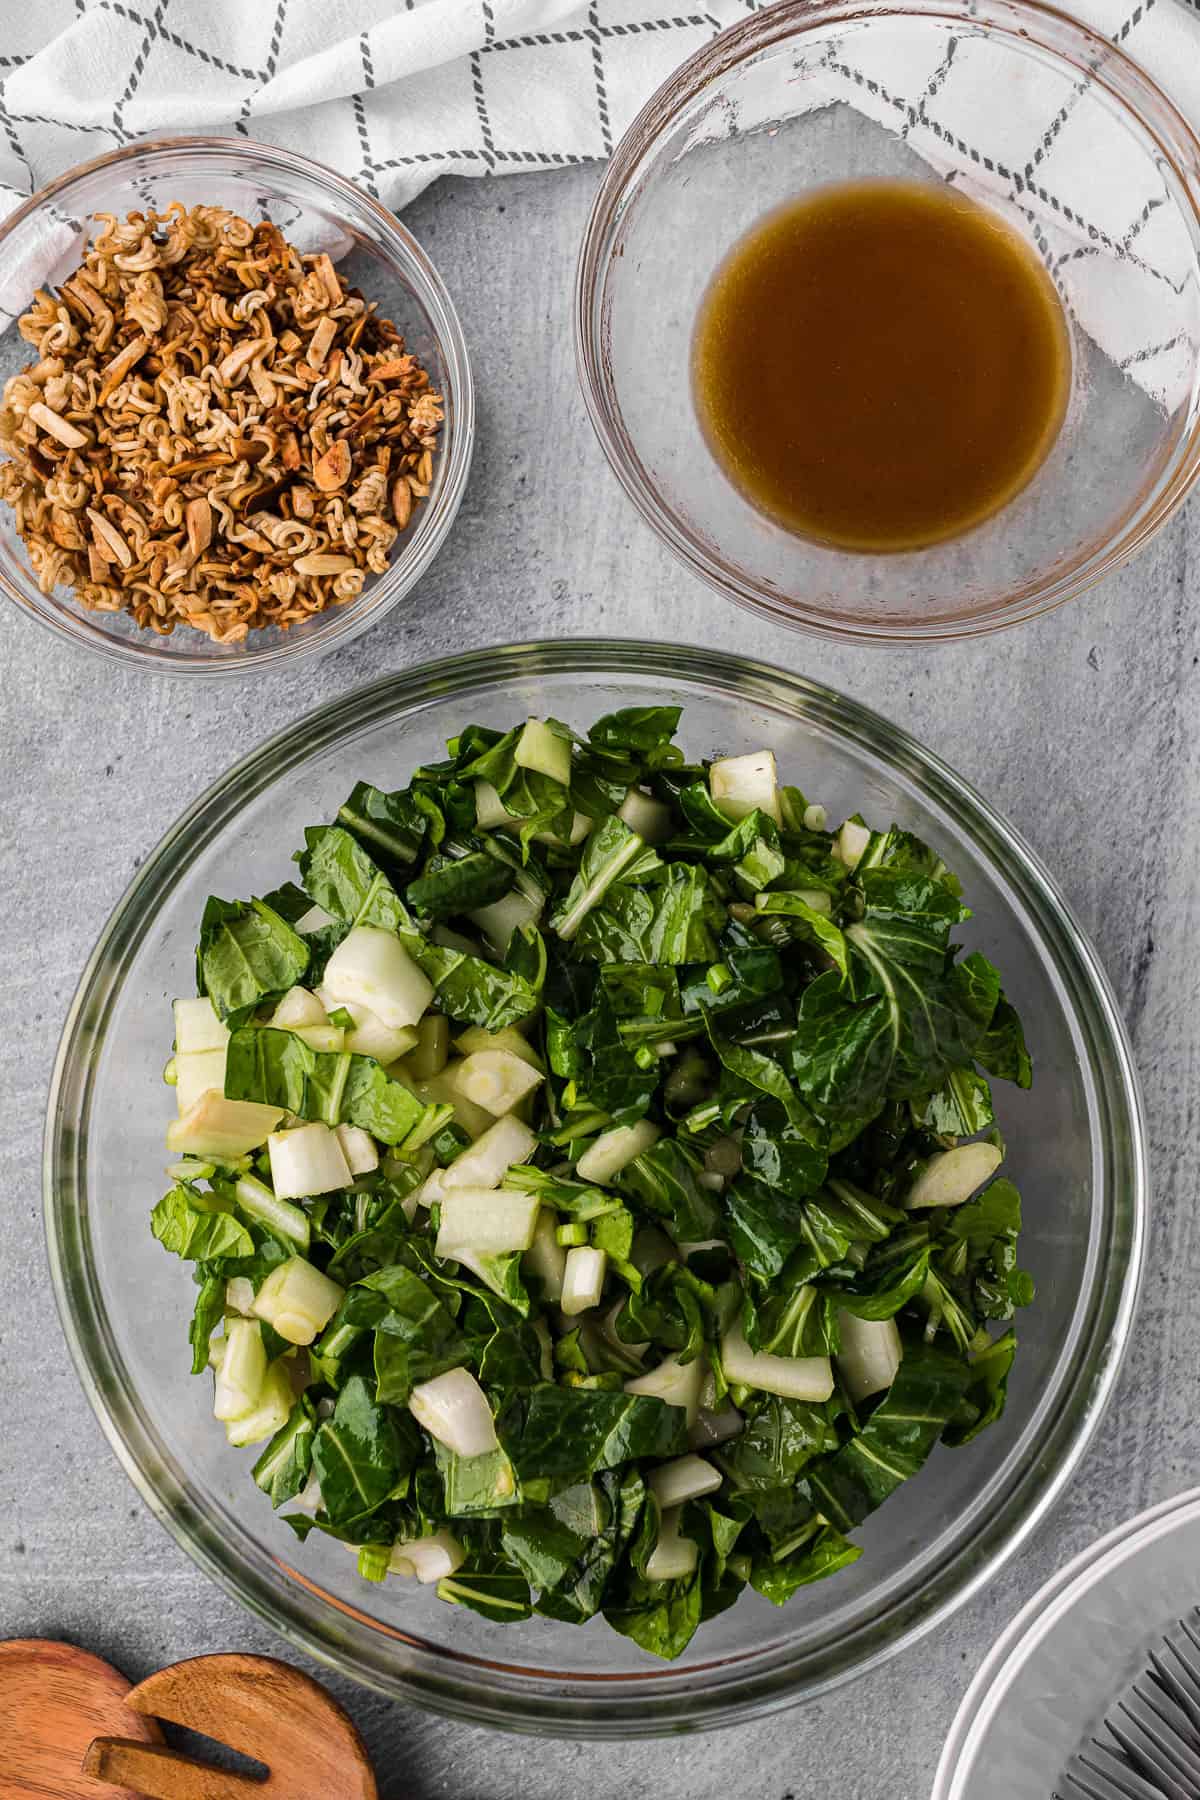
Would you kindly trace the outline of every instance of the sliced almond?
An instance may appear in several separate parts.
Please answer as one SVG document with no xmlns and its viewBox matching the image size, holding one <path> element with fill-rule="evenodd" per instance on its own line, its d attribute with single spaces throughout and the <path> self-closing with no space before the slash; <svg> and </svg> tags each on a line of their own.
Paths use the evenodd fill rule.
<svg viewBox="0 0 1200 1800">
<path fill-rule="evenodd" d="M 361 436 L 369 427 L 373 426 L 380 408 L 380 403 L 376 402 L 355 417 L 348 430 L 348 435 L 355 436 Z"/>
<path fill-rule="evenodd" d="M 133 554 L 125 538 L 97 509 L 88 507 L 85 513 L 92 526 L 96 545 L 109 553 L 110 560 L 114 559 L 126 570 L 133 564 Z"/>
<path fill-rule="evenodd" d="M 262 348 L 262 341 L 256 337 L 248 341 L 238 345 L 225 356 L 218 369 L 218 375 L 223 384 L 227 385 L 238 379 L 249 366 Z"/>
<path fill-rule="evenodd" d="M 314 269 L 321 279 L 329 299 L 330 305 L 336 307 L 342 303 L 343 294 L 340 282 L 328 253 L 321 253 L 315 258 Z"/>
<path fill-rule="evenodd" d="M 88 441 L 87 436 L 40 401 L 28 407 L 28 416 L 44 431 L 66 447 L 73 449 L 84 447 Z"/>
<path fill-rule="evenodd" d="M 291 565 L 294 572 L 303 576 L 323 576 L 339 574 L 355 566 L 352 557 L 322 552 L 313 552 L 299 558 Z"/>
<path fill-rule="evenodd" d="M 406 527 L 411 516 L 413 501 L 412 491 L 405 477 L 401 476 L 393 484 L 391 494 L 391 502 L 396 525 L 401 531 Z"/>
<path fill-rule="evenodd" d="M 149 337 L 140 333 L 118 352 L 105 367 L 102 373 L 98 399 L 103 401 L 118 387 L 128 373 L 149 348 Z"/>
<path fill-rule="evenodd" d="M 263 439 L 238 436 L 229 441 L 234 458 L 256 465 L 266 459 L 270 452 L 271 446 Z"/>
<path fill-rule="evenodd" d="M 110 570 L 108 560 L 95 542 L 90 540 L 87 547 L 88 564 L 90 580 L 98 584 L 108 584 Z"/>
<path fill-rule="evenodd" d="M 64 283 L 61 290 L 64 298 L 74 298 L 85 311 L 93 318 L 99 318 L 112 311 L 86 280 L 81 270 L 68 281 Z"/>
<path fill-rule="evenodd" d="M 315 498 L 310 489 L 302 486 L 293 485 L 290 490 L 290 498 L 293 515 L 298 519 L 308 519 L 314 517 L 315 507 Z"/>
<path fill-rule="evenodd" d="M 197 558 L 211 543 L 213 519 L 211 505 L 207 498 L 202 496 L 189 501 L 185 508 L 185 519 L 189 548 L 193 559 Z"/>
<path fill-rule="evenodd" d="M 288 430 L 281 434 L 280 442 L 281 446 L 281 458 L 284 468 L 290 470 L 296 470 L 300 468 L 303 460 L 298 439 L 294 431 Z"/>
<path fill-rule="evenodd" d="M 278 390 L 275 384 L 258 361 L 251 363 L 249 370 L 249 380 L 263 406 L 270 407 L 275 405 L 278 395 Z"/>
<path fill-rule="evenodd" d="M 321 492 L 332 492 L 344 486 L 351 472 L 352 460 L 349 446 L 340 438 L 332 443 L 314 465 L 314 482 Z"/>
<path fill-rule="evenodd" d="M 316 327 L 309 342 L 306 361 L 315 370 L 320 370 L 336 335 L 337 327 L 336 322 L 327 315 L 321 318 Z"/>
<path fill-rule="evenodd" d="M 235 459 L 230 454 L 223 452 L 215 452 L 205 455 L 183 459 L 170 466 L 172 475 L 193 474 L 231 465 Z"/>
<path fill-rule="evenodd" d="M 401 378 L 411 373 L 414 359 L 408 356 L 400 358 L 392 358 L 376 363 L 370 371 L 370 378 L 387 381 Z"/>
</svg>

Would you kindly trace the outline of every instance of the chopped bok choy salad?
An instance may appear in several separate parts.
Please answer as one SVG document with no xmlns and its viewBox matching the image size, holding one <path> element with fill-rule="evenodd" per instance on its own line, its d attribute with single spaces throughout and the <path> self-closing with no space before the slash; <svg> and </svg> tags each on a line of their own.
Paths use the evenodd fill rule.
<svg viewBox="0 0 1200 1800">
<path fill-rule="evenodd" d="M 354 1548 L 364 1580 L 413 1579 L 494 1621 L 604 1619 L 647 1651 L 672 1658 L 748 1585 L 776 1604 L 858 1558 L 853 1531 L 942 1444 L 961 1447 L 1000 1415 L 1016 1343 L 1008 1323 L 1034 1290 L 1017 1263 L 1019 1193 L 1003 1178 L 988 1075 L 1029 1086 L 1031 1059 L 995 967 L 951 942 L 968 909 L 938 853 L 906 832 L 849 819 L 831 831 L 822 808 L 779 780 L 771 751 L 691 764 L 674 742 L 680 709 L 665 704 L 610 713 L 582 736 L 552 719 L 500 731 L 472 724 L 398 791 L 358 783 L 333 821 L 308 828 L 295 882 L 251 900 L 209 899 L 200 924 L 196 996 L 175 1002 L 171 1187 L 152 1213 L 155 1237 L 195 1266 L 192 1369 L 214 1371 L 214 1410 L 233 1446 L 260 1445 L 252 1477 L 300 1538 L 321 1531 Z"/>
</svg>

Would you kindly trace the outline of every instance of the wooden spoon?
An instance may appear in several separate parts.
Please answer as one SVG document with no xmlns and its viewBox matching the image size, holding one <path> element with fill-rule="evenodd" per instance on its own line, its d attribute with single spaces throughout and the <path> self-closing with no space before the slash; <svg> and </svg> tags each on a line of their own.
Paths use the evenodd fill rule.
<svg viewBox="0 0 1200 1800">
<path fill-rule="evenodd" d="M 138 1800 L 249 1800 L 378 1800 L 376 1783 L 361 1738 L 347 1714 L 315 1680 L 276 1659 L 238 1654 L 204 1656 L 168 1667 L 132 1688 L 109 1665 L 69 1645 L 34 1642 L 0 1645 L 0 1792 L 5 1800 Z M 200 1733 L 268 1766 L 266 1779 L 211 1768 L 165 1746 L 156 1716 Z"/>
<path fill-rule="evenodd" d="M 162 1734 L 154 1721 L 129 1708 L 130 1683 L 106 1662 L 75 1646 L 42 1640 L 0 1641 L 0 1791 L 6 1800 L 116 1800 L 137 1800 L 126 1788 L 119 1793 L 82 1773 L 82 1758 L 98 1732 L 120 1733 L 144 1747 L 162 1745 Z"/>
<path fill-rule="evenodd" d="M 139 1714 L 154 1715 L 203 1734 L 267 1765 L 266 1780 L 207 1767 L 165 1747 L 122 1738 L 98 1737 L 84 1757 L 84 1772 L 101 1780 L 132 1787 L 153 1800 L 245 1800 L 251 1795 L 275 1800 L 377 1800 L 377 1787 L 361 1737 L 345 1712 L 314 1679 L 273 1658 L 227 1653 L 196 1658 L 165 1668 L 130 1691 L 125 1702 Z"/>
</svg>

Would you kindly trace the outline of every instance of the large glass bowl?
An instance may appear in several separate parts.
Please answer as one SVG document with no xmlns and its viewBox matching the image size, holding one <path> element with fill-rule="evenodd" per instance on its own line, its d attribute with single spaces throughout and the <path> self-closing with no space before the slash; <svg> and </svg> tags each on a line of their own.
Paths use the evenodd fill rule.
<svg viewBox="0 0 1200 1800">
<path fill-rule="evenodd" d="M 449 294 L 424 249 L 391 212 L 345 176 L 284 148 L 245 139 L 192 138 L 140 142 L 80 166 L 53 181 L 0 223 L 0 381 L 36 356 L 15 327 L 37 287 L 61 284 L 78 265 L 96 213 L 167 207 L 174 200 L 225 207 L 253 221 L 271 220 L 300 251 L 327 250 L 343 276 L 397 325 L 444 400 L 444 417 L 429 496 L 414 507 L 411 524 L 397 541 L 386 573 L 370 578 L 360 597 L 290 627 L 255 630 L 241 644 L 217 644 L 199 630 L 181 624 L 167 637 L 138 627 L 128 615 L 88 612 L 65 587 L 42 594 L 8 506 L 0 506 L 0 591 L 63 638 L 152 673 L 212 676 L 270 672 L 351 641 L 397 605 L 429 566 L 451 527 L 465 487 L 474 441 L 474 393 L 465 340 Z"/>
<path fill-rule="evenodd" d="M 1151 1652 L 1161 1652 L 1163 1635 L 1200 1602 L 1200 1489 L 1193 1489 L 1126 1522 L 1083 1552 L 1035 1595 L 1000 1638 L 966 1694 L 950 1732 L 934 1782 L 932 1800 L 1046 1800 L 1073 1755 L 1093 1737 L 1109 1742 L 1101 1722 L 1125 1687 L 1149 1668 Z"/>
<path fill-rule="evenodd" d="M 102 934 L 70 1011 L 54 1076 L 46 1141 L 45 1192 L 52 1273 L 71 1350 L 106 1433 L 143 1497 L 198 1563 L 291 1641 L 361 1681 L 455 1715 L 530 1732 L 628 1736 L 729 1722 L 810 1696 L 888 1657 L 968 1598 L 1044 1517 L 1093 1433 L 1125 1347 L 1142 1261 L 1146 1183 L 1143 1125 L 1129 1047 L 1105 976 L 1050 879 L 1024 843 L 957 776 L 903 733 L 847 699 L 796 676 L 722 654 L 673 646 L 562 642 L 478 652 L 383 680 L 313 712 L 242 761 L 194 804 L 146 862 Z M 681 1662 L 662 1665 L 597 1620 L 582 1629 L 539 1619 L 503 1629 L 401 1584 L 365 1585 L 341 1546 L 315 1537 L 301 1550 L 248 1477 L 253 1452 L 231 1453 L 211 1417 L 211 1382 L 189 1376 L 185 1328 L 194 1292 L 187 1269 L 152 1240 L 146 1215 L 161 1191 L 171 997 L 192 991 L 194 942 L 205 896 L 262 893 L 286 877 L 305 825 L 331 816 L 358 776 L 397 785 L 469 720 L 509 723 L 535 712 L 585 724 L 606 710 L 668 697 L 684 705 L 681 741 L 695 755 L 773 745 L 787 774 L 838 817 L 855 810 L 928 836 L 962 878 L 975 915 L 962 936 L 994 958 L 1029 1030 L 1038 1073 L 1032 1093 L 998 1093 L 1012 1172 L 1026 1196 L 1023 1258 L 1038 1282 L 1038 1301 L 1024 1319 L 1007 1417 L 967 1449 L 939 1452 L 863 1529 L 866 1553 L 853 1568 L 777 1609 L 752 1594 L 702 1629 Z"/>
<path fill-rule="evenodd" d="M 954 638 L 1010 624 L 1062 603 L 1122 564 L 1171 516 L 1200 472 L 1200 141 L 1158 86 L 1113 42 L 1037 0 L 778 0 L 707 43 L 660 88 L 630 126 L 609 164 L 584 238 L 576 286 L 576 347 L 585 401 L 608 460 L 644 518 L 689 568 L 728 598 L 786 624 L 854 641 Z M 1063 301 L 1074 363 L 1068 411 L 1055 447 L 1025 489 L 999 512 L 964 535 L 926 549 L 890 554 L 853 553 L 799 538 L 755 509 L 725 476 L 706 444 L 691 398 L 690 349 L 696 310 L 715 270 L 745 231 L 775 206 L 830 182 L 867 177 L 949 183 L 1006 222 L 1048 266 Z"/>
</svg>

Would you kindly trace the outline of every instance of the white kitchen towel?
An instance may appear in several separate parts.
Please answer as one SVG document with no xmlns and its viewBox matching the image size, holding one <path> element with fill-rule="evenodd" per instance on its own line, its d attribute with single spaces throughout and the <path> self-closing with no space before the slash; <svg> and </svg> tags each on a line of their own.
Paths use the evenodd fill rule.
<svg viewBox="0 0 1200 1800">
<path fill-rule="evenodd" d="M 656 86 L 698 46 L 753 8 L 756 0 L 675 0 L 658 7 L 650 0 L 383 0 L 0 0 L 0 210 L 7 210 L 68 167 L 143 136 L 159 133 L 235 133 L 296 148 L 342 170 L 397 209 L 441 173 L 471 175 L 551 168 L 603 157 Z M 1200 0 L 1069 0 L 1072 11 L 1125 46 L 1200 125 Z M 979 149 L 986 154 L 986 121 L 978 121 Z"/>
<path fill-rule="evenodd" d="M 477 175 L 556 167 L 604 157 L 654 88 L 695 49 L 758 4 L 751 0 L 665 0 L 506 0 L 0 0 L 0 215 L 70 166 L 150 134 L 235 134 L 295 148 L 341 170 L 396 209 L 440 174 Z M 1190 383 L 1194 277 L 1168 265 L 1179 258 L 1178 242 L 1164 253 L 1153 244 L 1163 179 L 1114 138 L 1087 148 L 1088 206 L 1069 190 L 1081 167 L 1077 143 L 1065 154 L 1072 108 L 1057 94 L 1031 144 L 1026 108 L 1018 133 L 1004 87 L 964 56 L 929 69 L 875 68 L 824 58 L 805 97 L 812 108 L 843 100 L 887 125 L 951 179 L 964 169 L 1012 197 L 1012 169 L 1036 172 L 1022 192 L 1036 207 L 1051 268 L 1102 248 L 1114 254 L 1084 292 L 1066 295 L 1085 329 L 1161 406 L 1173 411 Z M 1200 0 L 1065 0 L 1090 26 L 1122 44 L 1200 127 Z M 28 291 L 28 272 L 9 267 L 3 285 Z"/>
</svg>

